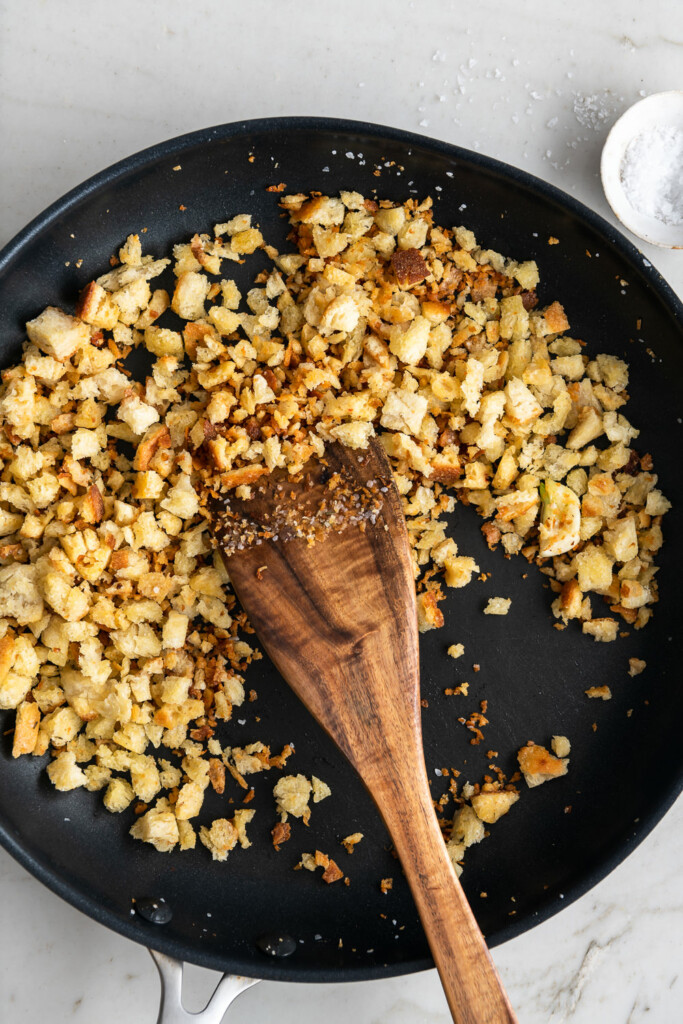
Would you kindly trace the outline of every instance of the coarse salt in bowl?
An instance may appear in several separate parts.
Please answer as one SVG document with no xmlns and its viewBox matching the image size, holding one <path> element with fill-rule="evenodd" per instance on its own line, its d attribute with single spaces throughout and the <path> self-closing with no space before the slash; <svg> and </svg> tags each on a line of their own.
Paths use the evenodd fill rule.
<svg viewBox="0 0 683 1024">
<path fill-rule="evenodd" d="M 606 197 L 615 214 L 626 228 L 645 241 L 662 247 L 683 248 L 683 91 L 669 91 L 649 96 L 630 107 L 613 125 L 603 148 L 601 162 L 601 178 Z"/>
</svg>

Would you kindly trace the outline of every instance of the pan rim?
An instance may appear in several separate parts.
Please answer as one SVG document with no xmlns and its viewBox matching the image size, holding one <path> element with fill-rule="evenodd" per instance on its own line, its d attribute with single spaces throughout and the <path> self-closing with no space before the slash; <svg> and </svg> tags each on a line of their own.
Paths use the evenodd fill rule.
<svg viewBox="0 0 683 1024">
<path fill-rule="evenodd" d="M 258 132 L 318 130 L 370 136 L 379 140 L 430 150 L 434 153 L 502 177 L 553 204 L 588 225 L 632 265 L 657 296 L 679 329 L 683 332 L 683 302 L 636 245 L 598 213 L 555 186 L 526 171 L 489 156 L 436 139 L 392 127 L 346 119 L 322 117 L 292 116 L 242 120 L 195 130 L 151 146 L 127 156 L 75 186 L 31 220 L 0 250 L 0 276 L 30 241 L 71 208 L 116 179 L 132 174 L 149 164 L 178 154 L 187 149 Z M 73 888 L 72 884 L 23 847 L 20 835 L 10 833 L 0 819 L 0 845 L 32 875 L 72 906 L 127 938 L 210 969 L 226 971 L 226 960 L 198 947 L 188 952 L 188 945 L 135 918 L 126 919 Z M 546 920 L 588 892 L 614 870 L 642 842 L 671 807 L 683 789 L 683 773 L 673 777 L 658 791 L 656 802 L 634 822 L 630 836 L 609 842 L 591 869 L 582 869 L 562 897 L 552 892 L 531 914 L 519 919 L 512 918 L 488 939 L 490 947 L 502 944 Z M 297 969 L 295 964 L 264 959 L 258 975 L 268 980 L 322 983 L 371 980 L 415 973 L 434 966 L 427 956 L 415 960 L 385 965 L 308 968 Z M 228 969 L 241 973 L 254 969 L 252 960 L 246 957 L 229 962 Z"/>
</svg>

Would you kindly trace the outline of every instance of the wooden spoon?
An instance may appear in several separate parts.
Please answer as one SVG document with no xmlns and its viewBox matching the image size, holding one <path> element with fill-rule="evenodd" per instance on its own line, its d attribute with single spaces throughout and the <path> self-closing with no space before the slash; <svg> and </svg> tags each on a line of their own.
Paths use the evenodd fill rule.
<svg viewBox="0 0 683 1024">
<path fill-rule="evenodd" d="M 351 761 L 373 797 L 388 828 L 412 891 L 456 1024 L 513 1024 L 517 1021 L 450 860 L 433 807 L 424 763 L 420 713 L 418 640 L 414 577 L 406 524 L 388 461 L 380 445 L 374 441 L 366 451 L 354 451 L 337 444 L 328 447 L 323 461 L 310 460 L 300 480 L 292 483 L 285 472 L 270 474 L 249 499 L 212 499 L 214 536 L 239 599 L 270 658 L 293 689 Z M 320 532 L 324 522 L 323 538 L 311 544 L 312 535 Z"/>
</svg>

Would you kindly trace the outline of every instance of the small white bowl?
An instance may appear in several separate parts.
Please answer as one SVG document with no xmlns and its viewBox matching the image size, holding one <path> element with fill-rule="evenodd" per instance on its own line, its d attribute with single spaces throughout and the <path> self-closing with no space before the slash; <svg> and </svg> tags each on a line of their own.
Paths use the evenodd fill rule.
<svg viewBox="0 0 683 1024">
<path fill-rule="evenodd" d="M 676 249 L 683 248 L 683 225 L 668 225 L 655 218 L 641 213 L 632 206 L 625 193 L 621 178 L 621 166 L 625 151 L 630 141 L 641 132 L 658 127 L 671 127 L 683 130 L 683 91 L 673 90 L 648 96 L 630 107 L 614 124 L 607 137 L 601 156 L 601 175 L 603 188 L 607 199 L 616 216 L 627 229 L 642 239 L 657 246 Z"/>
</svg>

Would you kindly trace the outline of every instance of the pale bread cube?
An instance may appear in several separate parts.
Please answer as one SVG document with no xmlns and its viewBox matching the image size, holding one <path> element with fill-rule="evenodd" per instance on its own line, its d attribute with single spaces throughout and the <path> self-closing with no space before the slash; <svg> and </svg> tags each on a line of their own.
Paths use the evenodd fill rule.
<svg viewBox="0 0 683 1024">
<path fill-rule="evenodd" d="M 421 395 L 412 393 L 404 389 L 389 392 L 383 408 L 379 424 L 388 429 L 402 431 L 415 436 L 419 435 L 423 420 L 428 408 L 428 400 Z"/>
<path fill-rule="evenodd" d="M 582 551 L 575 555 L 573 563 L 577 572 L 579 587 L 584 592 L 592 590 L 599 591 L 608 589 L 612 583 L 613 561 L 603 548 L 595 544 L 588 544 Z"/>
<path fill-rule="evenodd" d="M 471 797 L 472 806 L 478 817 L 487 824 L 493 824 L 509 811 L 511 807 L 519 798 L 519 794 L 511 790 L 501 790 L 490 792 L 483 791 Z"/>
<path fill-rule="evenodd" d="M 100 285 L 95 282 L 90 282 L 81 294 L 76 310 L 76 316 L 80 319 L 93 326 L 101 329 L 112 330 L 119 318 L 119 308 L 108 292 Z"/>
<path fill-rule="evenodd" d="M 224 306 L 212 306 L 209 310 L 208 317 L 219 333 L 224 336 L 232 334 L 238 330 L 241 323 L 241 319 L 239 315 L 231 309 Z"/>
<path fill-rule="evenodd" d="M 239 837 L 237 828 L 227 819 L 215 819 L 212 823 L 210 828 L 203 826 L 200 830 L 200 841 L 211 853 L 213 859 L 219 861 L 225 861 L 230 851 L 237 845 Z"/>
<path fill-rule="evenodd" d="M 127 424 L 135 435 L 142 435 L 153 424 L 159 421 L 160 417 L 156 409 L 143 401 L 136 395 L 129 395 L 122 400 L 117 411 L 117 418 Z"/>
<path fill-rule="evenodd" d="M 455 815 L 451 832 L 450 841 L 461 844 L 466 848 L 480 842 L 485 836 L 485 830 L 480 817 L 472 806 L 465 804 Z"/>
<path fill-rule="evenodd" d="M 55 307 L 47 307 L 40 315 L 26 324 L 27 335 L 34 344 L 49 356 L 61 361 L 68 359 L 80 348 L 88 344 L 90 340 L 90 331 L 88 326 L 80 320 L 67 314 Z"/>
<path fill-rule="evenodd" d="M 173 649 L 177 650 L 182 649 L 185 643 L 189 622 L 188 616 L 174 610 L 170 610 L 164 623 L 162 634 L 162 647 L 165 649 Z"/>
<path fill-rule="evenodd" d="M 431 325 L 425 317 L 418 316 L 407 325 L 401 324 L 393 326 L 390 331 L 390 351 L 404 363 L 412 366 L 416 365 L 424 358 L 429 340 Z"/>
<path fill-rule="evenodd" d="M 311 776 L 312 790 L 312 798 L 314 803 L 318 803 L 330 796 L 332 791 L 327 784 L 315 776 Z"/>
<path fill-rule="evenodd" d="M 148 351 L 158 356 L 172 356 L 182 360 L 184 354 L 184 346 L 181 334 L 175 331 L 153 325 L 146 327 L 144 334 L 144 344 Z"/>
<path fill-rule="evenodd" d="M 355 449 L 363 449 L 367 448 L 371 437 L 374 435 L 374 428 L 372 424 L 364 421 L 354 422 L 340 424 L 331 428 L 329 432 L 333 439 L 338 440 L 347 447 Z"/>
<path fill-rule="evenodd" d="M 553 735 L 551 742 L 551 746 L 554 754 L 559 758 L 567 758 L 571 750 L 571 744 L 568 738 L 562 735 Z"/>
<path fill-rule="evenodd" d="M 460 588 L 465 586 L 470 583 L 474 572 L 479 572 L 479 567 L 474 558 L 467 556 L 457 556 L 446 558 L 444 562 L 445 574 L 445 581 L 448 587 Z"/>
<path fill-rule="evenodd" d="M 205 314 L 204 304 L 209 290 L 209 279 L 204 275 L 194 271 L 187 271 L 178 277 L 171 302 L 171 306 L 174 312 L 183 319 L 192 321 L 202 319 Z"/>
<path fill-rule="evenodd" d="M 187 473 L 181 473 L 176 484 L 170 488 L 165 499 L 160 502 L 162 508 L 184 520 L 192 519 L 199 509 L 199 499 L 192 485 L 190 477 Z"/>
<path fill-rule="evenodd" d="M 374 219 L 380 231 L 392 236 L 396 236 L 405 223 L 405 213 L 404 208 L 400 207 L 385 208 L 379 209 L 376 213 Z"/>
<path fill-rule="evenodd" d="M 196 817 L 201 809 L 204 799 L 204 788 L 197 782 L 191 781 L 184 784 L 179 791 L 177 800 L 175 807 L 176 818 L 180 820 L 187 820 L 191 818 Z"/>
<path fill-rule="evenodd" d="M 613 642 L 617 638 L 619 626 L 617 620 L 609 617 L 594 618 L 582 623 L 582 633 L 593 636 L 594 640 L 598 642 Z"/>
<path fill-rule="evenodd" d="M 159 799 L 155 806 L 137 820 L 130 830 L 130 834 L 135 838 L 152 844 L 158 852 L 170 852 L 179 841 L 178 823 L 169 803 L 166 798 Z"/>
<path fill-rule="evenodd" d="M 511 604 L 511 598 L 494 597 L 489 599 L 484 611 L 484 615 L 492 615 L 503 616 L 508 614 Z"/>
<path fill-rule="evenodd" d="M 47 774 L 56 789 L 60 791 L 67 791 L 84 786 L 87 780 L 86 775 L 76 763 L 75 755 L 69 751 L 62 751 L 57 756 L 47 767 Z"/>
<path fill-rule="evenodd" d="M 309 812 L 308 804 L 312 791 L 311 782 L 304 776 L 300 774 L 280 777 L 273 790 L 276 803 L 276 809 L 284 822 L 290 814 L 294 817 L 305 818 Z"/>
<path fill-rule="evenodd" d="M 135 796 L 133 788 L 129 782 L 123 779 L 115 778 L 109 782 L 103 798 L 104 807 L 111 813 L 120 813 L 127 809 Z"/>
</svg>

